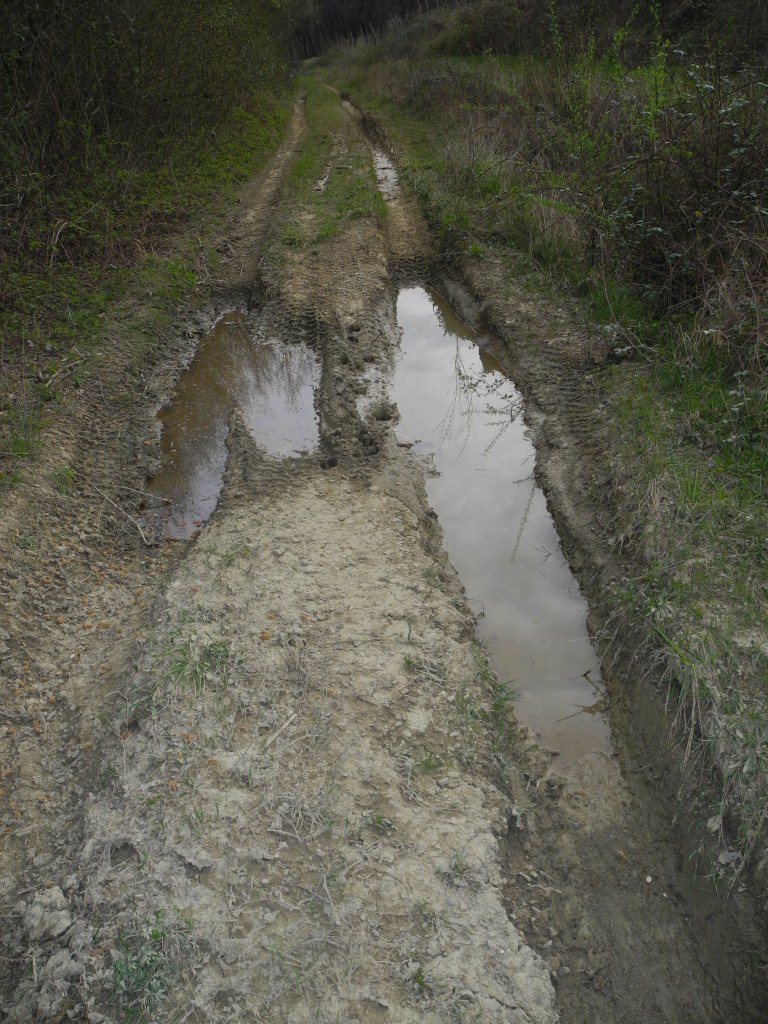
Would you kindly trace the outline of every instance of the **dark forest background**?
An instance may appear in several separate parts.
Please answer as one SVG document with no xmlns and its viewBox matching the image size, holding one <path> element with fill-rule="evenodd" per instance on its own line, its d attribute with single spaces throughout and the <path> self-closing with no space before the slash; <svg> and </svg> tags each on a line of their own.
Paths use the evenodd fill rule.
<svg viewBox="0 0 768 1024">
<path fill-rule="evenodd" d="M 4 0 L 0 5 L 0 260 L 5 271 L 105 254 L 118 258 L 127 238 L 178 222 L 196 194 L 203 198 L 230 166 L 265 147 L 280 128 L 279 97 L 289 84 L 291 60 L 317 55 L 331 45 L 360 39 L 377 40 L 386 28 L 406 32 L 411 16 L 437 11 L 450 28 L 439 44 L 458 54 L 546 54 L 552 50 L 554 19 L 560 46 L 605 53 L 621 35 L 623 59 L 646 55 L 649 40 L 662 36 L 691 49 L 728 54 L 728 59 L 748 63 L 762 57 L 768 32 L 768 5 L 759 0 L 485 0 L 163 0 Z M 12 300 L 7 276 L 0 280 L 0 299 Z"/>
</svg>

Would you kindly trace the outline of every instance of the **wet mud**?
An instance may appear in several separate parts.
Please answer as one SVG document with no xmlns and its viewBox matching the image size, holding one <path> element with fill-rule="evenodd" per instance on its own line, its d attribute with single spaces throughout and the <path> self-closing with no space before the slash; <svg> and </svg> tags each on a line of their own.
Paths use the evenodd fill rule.
<svg viewBox="0 0 768 1024">
<path fill-rule="evenodd" d="M 315 354 L 300 342 L 289 343 L 277 336 L 260 336 L 258 324 L 237 310 L 222 316 L 207 335 L 201 339 L 189 367 L 182 374 L 171 402 L 157 414 L 162 427 L 159 470 L 147 481 L 148 509 L 141 520 L 150 535 L 176 539 L 189 538 L 213 513 L 223 485 L 231 415 L 237 410 L 251 437 L 275 458 L 291 458 L 312 453 L 320 443 L 314 399 L 321 371 Z"/>
<path fill-rule="evenodd" d="M 390 156 L 381 149 L 374 146 L 372 152 L 378 187 L 385 201 L 392 201 L 400 196 L 400 185 L 396 168 Z"/>
<path fill-rule="evenodd" d="M 522 369 L 523 346 L 506 330 L 492 353 L 476 345 L 484 316 L 501 325 L 528 316 L 527 345 L 550 356 L 558 348 L 550 301 L 488 277 L 470 290 L 440 280 L 461 320 L 436 298 L 412 310 L 420 338 L 429 319 L 434 338 L 404 344 L 409 288 L 440 277 L 426 230 L 406 190 L 388 195 L 386 222 L 351 221 L 332 239 L 307 249 L 272 249 L 281 224 L 314 216 L 280 189 L 305 130 L 298 104 L 283 148 L 262 179 L 249 183 L 220 250 L 227 253 L 199 308 L 235 309 L 231 295 L 260 295 L 254 313 L 226 315 L 196 353 L 214 352 L 197 392 L 187 320 L 174 343 L 159 344 L 150 375 L 143 356 L 94 382 L 88 427 L 77 434 L 74 417 L 58 428 L 56 462 L 66 449 L 78 468 L 78 491 L 65 497 L 41 481 L 5 519 L 2 549 L 10 566 L 0 644 L 7 695 L 0 744 L 5 864 L 0 978 L 4 1021 L 77 1020 L 115 1024 L 130 1017 L 207 1024 L 490 1021 L 508 1024 L 743 1024 L 761 1020 L 754 981 L 743 987 L 734 963 L 754 957 L 716 903 L 706 926 L 729 952 L 713 972 L 702 966 L 702 938 L 689 927 L 690 895 L 668 805 L 657 801 L 619 736 L 553 734 L 543 747 L 534 735 L 568 724 L 603 729 L 601 715 L 587 716 L 597 671 L 584 624 L 584 608 L 532 479 L 534 458 L 520 415 L 520 397 L 500 368 L 511 370 L 526 399 L 524 414 L 542 453 L 543 415 Z M 138 530 L 147 482 L 195 525 L 195 472 L 224 483 L 213 511 L 188 542 L 147 546 Z M 525 729 L 492 704 L 488 666 L 476 640 L 483 631 L 490 654 L 512 659 L 504 676 L 526 692 L 519 715 L 549 680 L 553 710 Z M 449 488 L 450 473 L 475 446 L 480 468 L 499 457 L 506 481 L 478 504 L 496 506 L 502 521 L 471 518 L 478 464 Z M 363 120 L 348 103 L 349 118 L 332 149 L 346 164 L 368 149 Z M 33 553 L 7 532 L 34 508 L 41 530 Z M 482 597 L 473 568 L 521 584 L 511 604 L 494 586 Z M 173 487 L 187 436 L 183 405 L 205 430 Z M 586 359 L 594 340 L 566 325 L 575 358 Z M 445 356 L 446 388 L 426 379 Z M 502 301 L 474 302 L 492 283 Z M 410 426 L 409 403 L 431 416 Z M 213 443 L 216 466 L 199 455 Z"/>
<path fill-rule="evenodd" d="M 516 714 L 521 722 L 535 730 L 544 745 L 558 752 L 558 764 L 572 763 L 593 750 L 611 751 L 609 728 L 602 710 L 605 699 L 598 658 L 586 632 L 587 607 L 563 554 L 544 497 L 534 478 L 535 452 L 522 420 L 523 400 L 488 349 L 489 341 L 461 321 L 436 291 L 410 287 L 399 293 L 397 315 L 402 334 L 392 393 L 400 414 L 398 437 L 411 443 L 413 452 L 429 459 L 428 495 L 443 530 L 446 548 L 478 617 L 478 633 L 487 648 L 493 670 L 515 693 Z"/>
</svg>

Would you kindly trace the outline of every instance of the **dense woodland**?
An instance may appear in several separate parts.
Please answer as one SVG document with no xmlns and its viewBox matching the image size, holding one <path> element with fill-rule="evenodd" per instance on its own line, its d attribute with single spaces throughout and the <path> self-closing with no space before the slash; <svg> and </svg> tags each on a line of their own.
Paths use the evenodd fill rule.
<svg viewBox="0 0 768 1024">
<path fill-rule="evenodd" d="M 349 38 L 367 35 L 387 26 L 396 20 L 440 6 L 453 6 L 456 0 L 358 0 L 354 4 L 344 0 L 314 0 L 295 24 L 291 52 L 299 58 L 317 55 L 329 46 Z"/>
<path fill-rule="evenodd" d="M 632 44 L 639 59 L 645 43 L 657 29 L 672 41 L 703 51 L 726 45 L 732 54 L 748 58 L 761 57 L 768 35 L 768 9 L 762 0 L 572 0 L 355 0 L 311 0 L 297 19 L 293 34 L 292 52 L 299 57 L 313 56 L 340 40 L 379 34 L 381 29 L 402 24 L 404 18 L 439 8 L 446 12 L 453 8 L 465 9 L 458 19 L 471 29 L 467 49 L 476 53 L 547 53 L 551 48 L 551 25 L 556 20 L 564 41 L 574 49 L 591 40 L 598 50 L 608 48 L 618 31 Z"/>
<path fill-rule="evenodd" d="M 101 236 L 120 229 L 120 216 L 141 200 L 149 184 L 136 178 L 137 172 L 154 170 L 162 174 L 214 139 L 238 108 L 258 114 L 260 100 L 285 84 L 287 77 L 286 53 L 291 21 L 290 0 L 131 0 L 17 0 L 4 4 L 0 44 L 0 203 L 4 212 L 0 250 L 18 266 L 42 253 L 49 262 L 65 252 L 87 251 Z M 130 218 L 121 229 L 132 230 Z"/>
</svg>

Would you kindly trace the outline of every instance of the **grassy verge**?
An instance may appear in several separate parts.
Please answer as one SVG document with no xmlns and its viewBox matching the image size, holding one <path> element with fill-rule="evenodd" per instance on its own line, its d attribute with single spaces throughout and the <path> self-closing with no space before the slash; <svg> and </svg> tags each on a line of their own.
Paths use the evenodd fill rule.
<svg viewBox="0 0 768 1024">
<path fill-rule="evenodd" d="M 663 681 L 688 766 L 697 766 L 701 795 L 691 795 L 703 832 L 719 836 L 723 844 L 711 872 L 735 878 L 763 844 L 768 811 L 768 647 L 764 611 L 768 603 L 768 368 L 761 317 L 768 301 L 763 253 L 768 203 L 762 165 L 768 98 L 754 75 L 711 58 L 700 61 L 671 49 L 656 33 L 632 66 L 625 60 L 621 35 L 602 54 L 589 47 L 568 54 L 553 24 L 548 53 L 469 56 L 453 53 L 454 15 L 439 13 L 413 23 L 405 35 L 337 53 L 321 72 L 376 114 L 398 148 L 403 169 L 447 255 L 516 254 L 511 266 L 543 275 L 584 301 L 612 339 L 612 364 L 593 374 L 623 446 L 614 471 L 612 539 L 617 553 L 635 567 L 630 581 L 611 595 L 616 618 L 644 627 L 643 661 Z"/>
<path fill-rule="evenodd" d="M 618 455 L 621 470 L 612 503 L 619 512 L 612 540 L 618 551 L 628 549 L 640 572 L 609 596 L 617 618 L 641 625 L 645 640 L 635 656 L 664 685 L 667 707 L 672 712 L 690 783 L 686 791 L 696 821 L 722 844 L 714 857 L 703 840 L 699 851 L 710 873 L 719 878 L 737 878 L 756 851 L 762 855 L 768 818 L 768 655 L 764 611 L 768 597 L 766 527 L 768 520 L 765 497 L 750 474 L 739 473 L 685 438 L 690 409 L 685 394 L 669 383 L 666 367 L 639 363 L 609 368 L 599 381 L 608 414 L 614 418 L 624 440 Z"/>
<path fill-rule="evenodd" d="M 376 178 L 370 153 L 362 140 L 348 130 L 349 115 L 345 112 L 336 93 L 313 77 L 303 76 L 296 79 L 295 87 L 305 98 L 307 133 L 300 153 L 289 173 L 286 186 L 295 201 L 289 217 L 281 226 L 277 240 L 278 249 L 319 245 L 336 237 L 347 223 L 366 217 L 383 218 L 386 213 L 386 207 L 376 185 Z"/>
<path fill-rule="evenodd" d="M 276 147 L 287 117 L 288 97 L 263 99 L 258 117 L 239 109 L 213 137 L 178 148 L 168 170 L 158 171 L 103 169 L 103 174 L 90 180 L 87 188 L 58 198 L 58 205 L 71 211 L 68 221 L 59 218 L 57 231 L 27 229 L 26 252 L 7 262 L 2 279 L 3 310 L 0 314 L 0 495 L 18 479 L 29 459 L 33 458 L 52 411 L 66 393 L 81 386 L 99 349 L 108 344 L 112 311 L 120 298 L 130 293 L 144 296 L 155 317 L 167 318 L 174 306 L 194 289 L 201 236 L 183 231 L 192 219 L 201 219 L 211 229 L 232 198 L 237 184 L 263 164 Z"/>
</svg>

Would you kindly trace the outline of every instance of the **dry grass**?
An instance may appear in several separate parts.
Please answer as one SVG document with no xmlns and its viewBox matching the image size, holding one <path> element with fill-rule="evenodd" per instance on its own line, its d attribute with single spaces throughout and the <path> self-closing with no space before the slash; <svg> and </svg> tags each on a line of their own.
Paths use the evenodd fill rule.
<svg viewBox="0 0 768 1024">
<path fill-rule="evenodd" d="M 642 658 L 667 688 L 685 760 L 720 806 L 724 860 L 714 870 L 735 879 L 760 845 L 768 794 L 764 746 L 768 728 L 766 642 L 762 611 L 766 607 L 768 436 L 768 359 L 764 329 L 768 292 L 765 253 L 768 201 L 764 168 L 768 161 L 768 91 L 753 72 L 672 50 L 652 32 L 627 61 L 625 46 L 600 55 L 588 46 L 568 50 L 551 37 L 549 52 L 510 57 L 456 57 L 450 46 L 383 44 L 336 66 L 333 74 L 384 121 L 401 146 L 401 163 L 446 251 L 481 255 L 490 248 L 527 253 L 530 262 L 591 301 L 592 311 L 612 332 L 615 362 L 634 357 L 601 375 L 608 418 L 619 424 L 627 445 L 620 455 L 627 471 L 615 480 L 614 506 L 623 511 L 612 527 L 618 554 L 638 559 L 638 574 L 616 597 L 618 615 L 646 630 Z"/>
</svg>

